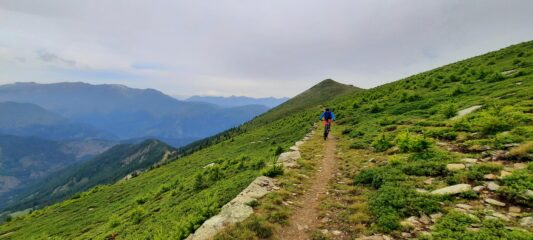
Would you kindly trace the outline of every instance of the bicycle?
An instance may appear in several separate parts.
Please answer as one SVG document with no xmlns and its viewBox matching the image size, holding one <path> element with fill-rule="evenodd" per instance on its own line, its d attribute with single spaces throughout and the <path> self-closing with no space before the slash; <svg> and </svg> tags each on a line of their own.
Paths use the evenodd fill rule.
<svg viewBox="0 0 533 240">
<path fill-rule="evenodd" d="M 323 133 L 324 139 L 325 140 L 327 140 L 327 138 L 329 134 L 331 125 L 331 121 L 325 121 L 324 134 Z"/>
</svg>

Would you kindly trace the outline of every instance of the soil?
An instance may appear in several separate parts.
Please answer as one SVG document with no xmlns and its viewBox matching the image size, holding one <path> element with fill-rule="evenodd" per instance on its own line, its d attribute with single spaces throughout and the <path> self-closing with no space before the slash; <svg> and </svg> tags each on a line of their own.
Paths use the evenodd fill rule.
<svg viewBox="0 0 533 240">
<path fill-rule="evenodd" d="M 325 143 L 324 156 L 318 166 L 316 174 L 313 178 L 309 189 L 296 199 L 297 207 L 289 219 L 287 224 L 278 232 L 278 239 L 295 240 L 299 240 L 310 239 L 310 235 L 313 230 L 317 229 L 320 223 L 318 219 L 319 215 L 319 207 L 321 199 L 325 196 L 328 188 L 328 183 L 334 178 L 337 171 L 337 162 L 335 156 L 336 137 L 330 136 Z"/>
</svg>

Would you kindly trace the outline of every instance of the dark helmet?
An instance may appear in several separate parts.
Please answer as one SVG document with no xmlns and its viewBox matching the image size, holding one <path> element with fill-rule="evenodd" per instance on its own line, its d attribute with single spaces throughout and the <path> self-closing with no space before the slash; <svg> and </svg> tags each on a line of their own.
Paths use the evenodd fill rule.
<svg viewBox="0 0 533 240">
<path fill-rule="evenodd" d="M 326 108 L 325 111 L 327 111 L 327 112 L 331 110 L 328 108 Z"/>
</svg>

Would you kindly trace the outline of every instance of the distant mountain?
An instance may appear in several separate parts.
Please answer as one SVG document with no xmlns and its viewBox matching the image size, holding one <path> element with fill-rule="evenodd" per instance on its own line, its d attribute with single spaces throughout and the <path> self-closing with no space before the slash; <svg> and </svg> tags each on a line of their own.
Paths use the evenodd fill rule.
<svg viewBox="0 0 533 240">
<path fill-rule="evenodd" d="M 40 138 L 55 140 L 84 139 L 116 139 L 117 137 L 109 133 L 104 132 L 86 124 L 81 124 L 73 122 L 67 119 L 36 105 L 28 103 L 4 102 L 0 102 L 0 134 L 6 134 L 20 136 L 32 136 Z"/>
<path fill-rule="evenodd" d="M 52 84 L 20 83 L 0 85 L 0 101 L 10 101 L 36 104 L 73 121 L 93 126 L 117 136 L 122 139 L 151 137 L 162 139 L 175 146 L 182 145 L 195 140 L 203 138 L 240 124 L 268 110 L 266 106 L 252 105 L 242 108 L 223 108 L 213 104 L 193 102 L 180 101 L 153 89 L 135 89 L 120 85 L 94 85 L 76 82 L 78 83 L 58 83 Z"/>
<path fill-rule="evenodd" d="M 63 200 L 79 192 L 84 191 L 97 185 L 114 183 L 128 175 L 165 162 L 172 159 L 175 155 L 175 149 L 160 141 L 156 140 L 147 140 L 143 142 L 135 144 L 123 144 L 117 145 L 87 161 L 60 170 L 40 181 L 27 187 L 22 191 L 13 199 L 7 203 L 10 209 L 18 210 L 40 206 Z"/>
<path fill-rule="evenodd" d="M 100 153 L 108 149 L 113 144 L 105 142 L 94 140 L 74 141 L 60 142 L 32 137 L 25 137 L 6 135 L 0 135 L 0 207 L 13 192 L 38 181 L 47 176 L 51 173 L 62 169 L 73 164 L 84 160 Z"/>
<path fill-rule="evenodd" d="M 224 107 L 235 107 L 249 105 L 263 105 L 271 108 L 275 107 L 289 99 L 287 98 L 275 98 L 271 97 L 267 98 L 255 98 L 240 96 L 223 97 L 215 96 L 193 96 L 185 100 L 191 102 L 200 102 L 209 103 L 217 105 Z"/>
</svg>

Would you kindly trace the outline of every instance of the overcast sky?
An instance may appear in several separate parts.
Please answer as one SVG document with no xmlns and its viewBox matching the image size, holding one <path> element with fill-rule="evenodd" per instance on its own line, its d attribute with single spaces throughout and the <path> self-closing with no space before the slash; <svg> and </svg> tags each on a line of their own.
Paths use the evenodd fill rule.
<svg viewBox="0 0 533 240">
<path fill-rule="evenodd" d="M 96 84 L 116 83 L 139 88 L 155 88 L 173 96 L 208 95 L 241 95 L 258 97 L 273 96 L 292 96 L 327 78 L 365 88 L 370 88 L 455 61 L 533 39 L 533 1 L 451 0 L 383 1 L 285 0 L 253 1 L 249 0 L 177 1 L 60 0 L 52 1 L 0 0 L 0 84 L 31 81 L 43 83 L 67 81 L 82 81 Z"/>
</svg>

